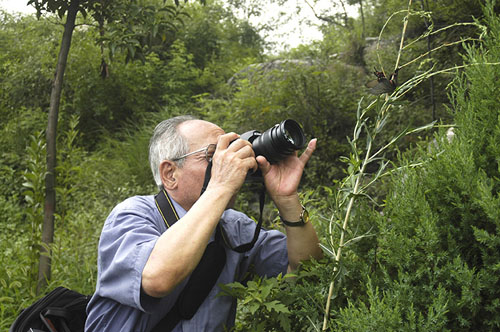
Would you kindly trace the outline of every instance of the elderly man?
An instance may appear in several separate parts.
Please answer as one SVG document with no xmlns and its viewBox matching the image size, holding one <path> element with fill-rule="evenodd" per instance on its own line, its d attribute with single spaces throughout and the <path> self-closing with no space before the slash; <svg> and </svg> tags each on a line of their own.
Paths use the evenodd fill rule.
<svg viewBox="0 0 500 332">
<path fill-rule="evenodd" d="M 87 308 L 86 331 L 157 331 L 162 330 L 185 331 L 221 331 L 234 325 L 236 301 L 229 297 L 216 297 L 220 290 L 217 285 L 242 280 L 252 265 L 252 271 L 262 276 L 273 276 L 296 269 L 301 261 L 322 256 L 315 230 L 307 220 L 305 208 L 300 203 L 297 190 L 303 170 L 316 147 L 316 140 L 311 140 L 302 155 L 293 154 L 278 164 L 271 164 L 262 156 L 255 156 L 251 144 L 234 133 L 226 133 L 214 124 L 187 116 L 180 116 L 161 122 L 156 128 L 150 143 L 150 162 L 155 181 L 165 195 L 179 220 L 172 225 L 161 212 L 153 196 L 138 196 L 130 198 L 116 206 L 105 222 L 99 243 L 98 276 L 96 291 Z M 287 236 L 275 230 L 261 230 L 252 248 L 242 252 L 233 249 L 252 240 L 256 225 L 249 217 L 230 208 L 249 171 L 261 169 L 267 192 L 278 209 L 285 226 Z M 216 241 L 218 224 L 222 229 L 225 257 L 220 274 L 192 318 L 176 317 L 177 303 L 191 275 L 202 259 L 208 244 Z M 210 161 L 211 167 L 208 185 L 202 193 L 206 170 Z M 158 322 L 170 320 L 170 328 Z"/>
</svg>

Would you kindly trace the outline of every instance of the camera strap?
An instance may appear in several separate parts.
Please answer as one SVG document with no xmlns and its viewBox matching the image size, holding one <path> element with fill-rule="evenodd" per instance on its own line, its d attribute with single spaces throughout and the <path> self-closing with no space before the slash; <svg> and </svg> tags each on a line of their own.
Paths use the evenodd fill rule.
<svg viewBox="0 0 500 332">
<path fill-rule="evenodd" d="M 220 275 L 226 263 L 226 255 L 223 243 L 221 227 L 219 223 L 216 228 L 215 239 L 208 244 L 199 263 L 191 274 L 187 283 L 181 292 L 174 305 L 171 309 L 157 324 L 151 331 L 154 332 L 167 332 L 172 331 L 181 320 L 188 320 L 192 318 L 206 298 L 212 289 Z M 168 229 L 177 222 L 179 218 L 170 198 L 163 188 L 155 197 L 155 202 Z"/>
<path fill-rule="evenodd" d="M 252 249 L 258 239 L 259 234 L 261 229 L 263 218 L 262 219 L 263 214 L 263 210 L 265 202 L 265 187 L 263 184 L 259 194 L 259 218 L 254 234 L 253 239 L 248 243 L 240 245 L 234 248 L 225 240 L 228 237 L 224 236 L 225 244 L 232 250 L 241 253 L 248 251 Z M 207 187 L 211 177 L 212 162 L 209 162 L 205 174 L 204 183 L 201 192 L 203 194 Z M 224 230 L 220 227 L 223 233 L 224 235 Z"/>
<path fill-rule="evenodd" d="M 235 248 L 230 248 L 234 251 L 241 253 L 248 251 L 253 248 L 253 247 L 258 239 L 259 235 L 262 225 L 263 217 L 262 219 L 264 205 L 265 201 L 265 187 L 263 184 L 262 187 L 259 193 L 259 218 L 254 234 L 253 239 L 248 243 L 240 245 Z"/>
<path fill-rule="evenodd" d="M 260 194 L 260 214 L 253 238 L 251 242 L 232 248 L 225 239 L 223 228 L 219 222 L 216 227 L 215 239 L 208 244 L 200 261 L 192 273 L 187 283 L 182 291 L 173 307 L 159 322 L 151 331 L 154 332 L 167 332 L 172 331 L 179 322 L 183 319 L 187 320 L 192 318 L 206 298 L 215 284 L 226 263 L 226 255 L 223 242 L 230 248 L 238 253 L 242 253 L 252 249 L 258 238 L 262 223 L 262 217 L 265 200 L 265 188 L 263 185 Z M 168 229 L 178 221 L 179 217 L 170 198 L 163 188 L 155 197 L 155 203 Z M 201 192 L 202 195 L 210 181 L 212 164 L 210 161 L 205 172 L 204 183 Z"/>
</svg>

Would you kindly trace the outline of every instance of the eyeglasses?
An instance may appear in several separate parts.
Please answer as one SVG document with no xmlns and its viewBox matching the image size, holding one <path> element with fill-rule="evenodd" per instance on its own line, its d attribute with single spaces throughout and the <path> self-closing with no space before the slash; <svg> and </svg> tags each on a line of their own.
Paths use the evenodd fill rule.
<svg viewBox="0 0 500 332">
<path fill-rule="evenodd" d="M 205 154 L 205 160 L 206 158 L 207 162 L 211 162 L 216 149 L 216 144 L 209 144 L 209 145 L 205 147 L 191 152 L 175 158 L 173 159 L 172 160 L 172 161 L 176 161 L 187 157 L 194 154 L 202 152 L 206 153 Z"/>
</svg>

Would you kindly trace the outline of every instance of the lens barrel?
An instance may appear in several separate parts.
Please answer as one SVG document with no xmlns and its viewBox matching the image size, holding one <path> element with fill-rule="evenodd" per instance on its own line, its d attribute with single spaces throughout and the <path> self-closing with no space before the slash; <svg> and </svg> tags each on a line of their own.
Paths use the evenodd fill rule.
<svg viewBox="0 0 500 332">
<path fill-rule="evenodd" d="M 300 124 L 291 119 L 287 119 L 276 125 L 270 128 L 261 134 L 257 131 L 248 132 L 242 135 L 241 138 L 249 140 L 251 143 L 256 156 L 261 155 L 265 157 L 272 164 L 276 163 L 286 158 L 287 156 L 304 147 L 306 138 Z"/>
</svg>

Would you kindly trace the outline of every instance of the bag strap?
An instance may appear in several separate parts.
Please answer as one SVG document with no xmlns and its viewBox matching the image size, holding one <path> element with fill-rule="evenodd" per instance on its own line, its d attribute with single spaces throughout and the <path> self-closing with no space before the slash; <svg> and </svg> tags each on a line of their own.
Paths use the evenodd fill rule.
<svg viewBox="0 0 500 332">
<path fill-rule="evenodd" d="M 63 332 L 72 332 L 67 324 L 67 323 L 71 318 L 71 313 L 66 308 L 58 307 L 48 307 L 40 312 L 40 319 L 48 329 L 52 332 L 52 331 L 56 332 L 54 325 L 50 317 L 55 318 L 59 321 L 60 325 L 59 325 L 63 330 Z"/>
</svg>

